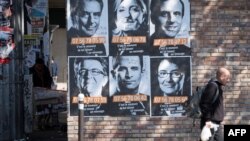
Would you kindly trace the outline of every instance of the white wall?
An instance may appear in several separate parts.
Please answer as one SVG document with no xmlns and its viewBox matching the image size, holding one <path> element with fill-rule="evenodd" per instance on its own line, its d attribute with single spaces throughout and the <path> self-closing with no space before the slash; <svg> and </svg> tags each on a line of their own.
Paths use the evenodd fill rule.
<svg viewBox="0 0 250 141">
<path fill-rule="evenodd" d="M 53 56 L 58 65 L 59 71 L 58 77 L 58 81 L 59 83 L 62 82 L 67 83 L 67 44 L 66 33 L 66 29 L 64 28 L 59 28 L 55 30 L 53 34 L 53 40 L 51 48 L 51 56 Z"/>
</svg>

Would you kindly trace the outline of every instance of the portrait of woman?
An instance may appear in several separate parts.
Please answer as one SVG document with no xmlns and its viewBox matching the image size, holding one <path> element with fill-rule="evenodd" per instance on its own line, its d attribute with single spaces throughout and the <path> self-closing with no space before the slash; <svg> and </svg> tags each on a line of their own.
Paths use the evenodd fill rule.
<svg viewBox="0 0 250 141">
<path fill-rule="evenodd" d="M 148 29 L 148 7 L 147 9 L 148 0 L 113 0 L 109 1 L 109 26 L 110 48 L 110 55 L 141 55 L 141 54 L 145 55 L 148 53 L 147 50 L 147 43 L 149 30 Z"/>
<path fill-rule="evenodd" d="M 112 28 L 112 35 L 115 36 L 132 36 L 145 35 L 145 34 L 147 31 L 147 8 L 146 4 L 144 0 L 114 0 L 113 5 L 113 11 L 112 22 L 113 22 L 111 26 Z"/>
<path fill-rule="evenodd" d="M 183 116 L 185 111 L 183 106 L 185 101 L 184 100 L 187 100 L 191 94 L 190 63 L 190 57 L 162 57 L 158 58 L 152 58 L 151 61 L 152 66 L 151 67 L 152 71 L 151 72 L 152 83 L 151 89 L 152 97 L 152 110 L 151 112 L 152 116 Z M 174 100 L 179 99 L 179 101 Z"/>
</svg>

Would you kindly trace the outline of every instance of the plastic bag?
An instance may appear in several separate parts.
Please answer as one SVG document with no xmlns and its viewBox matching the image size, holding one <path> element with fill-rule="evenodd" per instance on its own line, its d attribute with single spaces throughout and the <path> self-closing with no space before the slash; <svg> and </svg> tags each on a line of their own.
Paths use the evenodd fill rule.
<svg viewBox="0 0 250 141">
<path fill-rule="evenodd" d="M 201 134 L 201 140 L 204 141 L 208 141 L 211 136 L 212 136 L 210 128 L 209 128 L 206 126 L 205 125 L 202 129 Z"/>
</svg>

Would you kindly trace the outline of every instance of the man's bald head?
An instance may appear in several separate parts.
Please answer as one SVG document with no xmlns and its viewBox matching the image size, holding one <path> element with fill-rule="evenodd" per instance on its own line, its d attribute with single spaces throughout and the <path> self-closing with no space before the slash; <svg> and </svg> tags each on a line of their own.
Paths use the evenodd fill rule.
<svg viewBox="0 0 250 141">
<path fill-rule="evenodd" d="M 224 85 L 226 85 L 230 80 L 231 75 L 229 70 L 223 67 L 220 67 L 217 71 L 216 76 L 217 80 Z"/>
</svg>

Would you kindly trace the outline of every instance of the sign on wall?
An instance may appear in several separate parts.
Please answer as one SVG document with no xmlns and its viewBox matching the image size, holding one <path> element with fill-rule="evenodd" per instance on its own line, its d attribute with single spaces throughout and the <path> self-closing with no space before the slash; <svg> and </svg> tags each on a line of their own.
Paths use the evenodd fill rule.
<svg viewBox="0 0 250 141">
<path fill-rule="evenodd" d="M 67 0 L 67 29 L 69 84 L 70 116 L 76 116 L 78 112 L 77 95 L 82 92 L 85 95 L 84 100 L 84 112 L 85 116 L 167 116 L 176 117 L 185 116 L 184 103 L 188 100 L 191 93 L 191 49 L 189 36 L 190 26 L 190 4 L 189 0 L 107 0 Z"/>
</svg>

